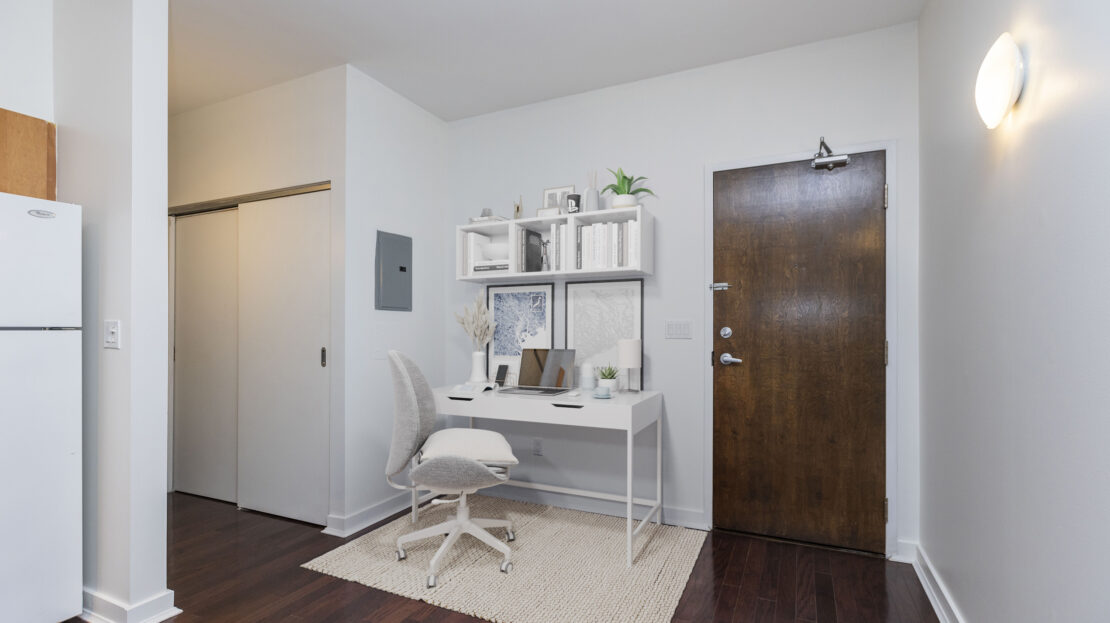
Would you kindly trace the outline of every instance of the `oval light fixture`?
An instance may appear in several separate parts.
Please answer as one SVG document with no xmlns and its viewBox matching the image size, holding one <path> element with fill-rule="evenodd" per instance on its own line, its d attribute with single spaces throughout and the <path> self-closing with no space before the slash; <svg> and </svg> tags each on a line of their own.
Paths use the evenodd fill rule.
<svg viewBox="0 0 1110 623">
<path fill-rule="evenodd" d="M 988 129 L 994 129 L 1001 123 L 1021 94 L 1025 76 L 1025 63 L 1020 49 L 1011 34 L 1006 32 L 997 39 L 988 52 L 979 69 L 975 89 L 975 101 L 980 116 Z"/>
</svg>

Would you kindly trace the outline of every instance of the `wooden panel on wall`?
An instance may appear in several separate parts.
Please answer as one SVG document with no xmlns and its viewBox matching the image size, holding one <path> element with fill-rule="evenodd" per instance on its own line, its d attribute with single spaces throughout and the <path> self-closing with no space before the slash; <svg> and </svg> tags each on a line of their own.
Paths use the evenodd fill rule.
<svg viewBox="0 0 1110 623">
<path fill-rule="evenodd" d="M 0 109 L 0 192 L 4 192 L 51 200 L 56 200 L 56 129 L 53 123 L 4 109 Z"/>
</svg>

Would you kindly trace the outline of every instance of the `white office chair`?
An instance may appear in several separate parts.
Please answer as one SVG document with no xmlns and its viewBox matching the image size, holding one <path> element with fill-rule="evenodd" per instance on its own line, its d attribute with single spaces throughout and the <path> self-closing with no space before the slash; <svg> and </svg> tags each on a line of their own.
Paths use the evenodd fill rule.
<svg viewBox="0 0 1110 623">
<path fill-rule="evenodd" d="M 397 560 L 406 560 L 405 544 L 447 534 L 446 538 L 431 560 L 426 586 L 433 588 L 444 557 L 462 534 L 470 534 L 503 554 L 502 572 L 508 573 L 512 569 L 511 549 L 485 529 L 490 528 L 505 528 L 508 542 L 515 539 L 511 521 L 470 518 L 467 496 L 481 489 L 503 483 L 508 479 L 508 468 L 518 462 L 505 438 L 494 431 L 466 428 L 445 429 L 433 432 L 436 417 L 435 400 L 430 386 L 414 362 L 398 351 L 389 351 L 389 357 L 394 387 L 395 413 L 391 448 L 386 469 L 386 481 L 395 488 L 409 490 L 427 490 L 437 494 L 457 495 L 457 499 L 446 501 L 436 499 L 433 503 L 459 503 L 455 517 L 434 526 L 403 535 L 397 539 Z M 410 485 L 395 483 L 392 479 L 410 465 Z"/>
</svg>

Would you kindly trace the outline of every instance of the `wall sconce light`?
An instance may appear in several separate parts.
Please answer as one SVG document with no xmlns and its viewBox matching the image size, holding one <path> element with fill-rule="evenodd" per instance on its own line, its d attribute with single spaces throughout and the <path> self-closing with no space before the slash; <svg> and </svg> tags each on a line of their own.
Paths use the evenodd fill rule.
<svg viewBox="0 0 1110 623">
<path fill-rule="evenodd" d="M 975 101 L 980 116 L 988 129 L 994 129 L 1003 121 L 1022 92 L 1025 76 L 1025 65 L 1022 53 L 1011 34 L 1006 32 L 997 39 L 988 52 L 979 69 L 975 89 Z"/>
</svg>

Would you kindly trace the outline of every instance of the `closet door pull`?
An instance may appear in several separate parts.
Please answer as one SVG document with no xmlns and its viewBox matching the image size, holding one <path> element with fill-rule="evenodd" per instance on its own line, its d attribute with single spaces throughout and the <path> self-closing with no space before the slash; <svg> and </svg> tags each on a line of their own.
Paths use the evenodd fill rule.
<svg viewBox="0 0 1110 623">
<path fill-rule="evenodd" d="M 320 351 L 320 363 L 321 367 L 326 367 L 327 363 L 327 358 L 326 347 L 322 347 Z"/>
</svg>

